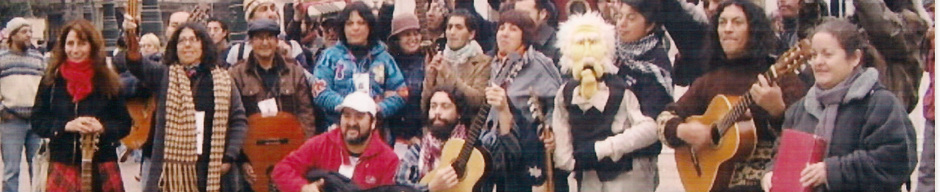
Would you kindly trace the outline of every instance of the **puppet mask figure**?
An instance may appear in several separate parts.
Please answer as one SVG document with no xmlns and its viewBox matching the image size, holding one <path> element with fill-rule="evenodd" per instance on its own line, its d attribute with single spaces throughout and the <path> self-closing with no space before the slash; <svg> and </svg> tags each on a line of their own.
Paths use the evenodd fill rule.
<svg viewBox="0 0 940 192">
<path fill-rule="evenodd" d="M 562 71 L 571 73 L 574 78 L 580 82 L 580 91 L 579 93 L 582 97 L 590 99 L 598 90 L 598 81 L 606 73 L 616 73 L 617 69 L 613 64 L 614 59 L 613 54 L 616 48 L 615 29 L 613 25 L 606 23 L 598 13 L 593 12 L 573 16 L 561 25 L 557 38 L 557 46 L 562 54 L 562 56 L 559 61 L 562 67 Z"/>
</svg>

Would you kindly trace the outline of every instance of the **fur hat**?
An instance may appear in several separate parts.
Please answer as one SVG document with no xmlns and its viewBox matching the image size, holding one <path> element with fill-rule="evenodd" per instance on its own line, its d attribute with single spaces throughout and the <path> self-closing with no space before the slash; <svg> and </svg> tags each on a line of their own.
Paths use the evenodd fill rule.
<svg viewBox="0 0 940 192">
<path fill-rule="evenodd" d="M 390 38 L 410 29 L 420 29 L 418 17 L 411 13 L 405 13 L 401 14 L 395 15 L 392 21 L 391 30 L 389 37 Z"/>
<path fill-rule="evenodd" d="M 243 4 L 245 15 L 245 19 L 246 21 L 250 19 L 250 17 L 254 12 L 257 7 L 263 4 L 272 3 L 274 3 L 274 0 L 244 0 Z"/>
<path fill-rule="evenodd" d="M 22 27 L 30 25 L 27 20 L 21 17 L 15 17 L 8 22 L 3 30 L 4 37 L 7 38 L 15 32 L 14 30 L 16 30 Z"/>
</svg>

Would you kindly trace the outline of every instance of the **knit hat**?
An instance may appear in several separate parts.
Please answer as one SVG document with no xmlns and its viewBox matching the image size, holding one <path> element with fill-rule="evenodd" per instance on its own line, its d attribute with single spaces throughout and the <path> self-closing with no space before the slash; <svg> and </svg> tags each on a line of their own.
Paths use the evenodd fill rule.
<svg viewBox="0 0 940 192">
<path fill-rule="evenodd" d="M 263 4 L 272 3 L 274 3 L 274 0 L 244 0 L 243 4 L 245 15 L 245 20 L 249 20 L 251 15 L 252 15 L 257 7 Z"/>
<path fill-rule="evenodd" d="M 395 15 L 392 21 L 391 32 L 389 38 L 397 35 L 401 33 L 410 29 L 420 29 L 418 17 L 411 13 L 402 13 L 404 14 Z"/>
<path fill-rule="evenodd" d="M 6 26 L 3 30 L 3 33 L 5 38 L 9 38 L 8 35 L 12 35 L 14 32 L 14 30 L 16 30 L 24 26 L 26 26 L 30 25 L 27 20 L 21 17 L 15 17 L 8 22 Z"/>
</svg>

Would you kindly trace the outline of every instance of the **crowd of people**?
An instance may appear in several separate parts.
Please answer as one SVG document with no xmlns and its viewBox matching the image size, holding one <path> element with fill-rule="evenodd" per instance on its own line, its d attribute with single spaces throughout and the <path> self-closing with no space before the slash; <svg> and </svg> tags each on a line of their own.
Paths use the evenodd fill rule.
<svg viewBox="0 0 940 192">
<path fill-rule="evenodd" d="M 482 191 L 655 191 L 660 184 L 658 158 L 664 147 L 698 150 L 713 147 L 724 132 L 694 118 L 710 111 L 715 98 L 746 95 L 743 117 L 732 121 L 755 126 L 755 149 L 732 164 L 727 181 L 716 188 L 725 191 L 770 191 L 774 186 L 774 168 L 783 130 L 790 129 L 812 134 L 828 143 L 821 160 L 800 170 L 799 184 L 821 191 L 934 191 L 934 0 L 912 1 L 853 0 L 854 12 L 846 14 L 820 0 L 779 0 L 770 15 L 760 3 L 749 0 L 643 0 L 581 1 L 519 0 L 493 1 L 415 0 L 412 4 L 395 1 L 348 1 L 340 11 L 323 13 L 298 0 L 281 11 L 273 0 L 244 0 L 247 39 L 233 39 L 224 16 L 210 17 L 179 10 L 169 16 L 164 34 L 136 34 L 140 18 L 124 15 L 120 47 L 108 53 L 101 31 L 88 20 L 72 20 L 55 34 L 46 51 L 33 46 L 31 22 L 18 17 L 6 22 L 0 58 L 0 138 L 4 166 L 2 191 L 17 191 L 24 151 L 30 178 L 42 177 L 45 191 L 77 191 L 88 185 L 81 174 L 90 169 L 92 191 L 125 191 L 119 164 L 130 154 L 141 165 L 139 179 L 142 191 L 254 191 L 259 180 L 268 180 L 277 191 L 443 191 L 455 189 Z M 271 130 L 252 121 L 284 113 L 295 121 L 305 139 L 270 168 L 256 166 L 260 158 L 245 151 L 252 133 Z M 147 136 L 138 150 L 122 142 L 139 120 L 128 112 L 129 102 L 152 101 Z M 775 70 L 791 48 L 803 47 L 807 61 L 789 73 Z M 922 154 L 917 154 L 917 134 L 908 115 L 922 99 L 925 121 Z M 33 156 L 47 144 L 48 172 L 33 172 Z M 95 152 L 86 154 L 83 141 L 91 134 L 97 140 Z M 916 92 L 921 83 L 930 84 L 925 96 Z M 688 87 L 684 94 L 676 94 L 676 86 Z M 923 72 L 928 72 L 930 82 L 920 82 Z M 916 13 L 923 7 L 928 16 Z"/>
</svg>

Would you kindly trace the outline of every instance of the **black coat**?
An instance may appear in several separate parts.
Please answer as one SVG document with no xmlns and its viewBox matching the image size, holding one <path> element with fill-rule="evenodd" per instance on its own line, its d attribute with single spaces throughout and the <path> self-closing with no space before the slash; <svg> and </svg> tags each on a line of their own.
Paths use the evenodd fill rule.
<svg viewBox="0 0 940 192">
<path fill-rule="evenodd" d="M 52 162 L 78 164 L 81 160 L 80 133 L 65 131 L 65 125 L 70 121 L 78 117 L 93 117 L 98 119 L 104 127 L 104 132 L 99 136 L 98 148 L 93 160 L 97 162 L 110 161 L 116 161 L 117 157 L 115 150 L 121 139 L 129 134 L 132 120 L 126 108 L 124 98 L 117 95 L 109 97 L 95 90 L 83 100 L 76 103 L 72 103 L 72 97 L 66 89 L 66 81 L 57 75 L 52 85 L 40 84 L 34 107 L 34 113 L 31 120 L 32 128 L 39 136 L 50 139 L 50 158 Z"/>
<path fill-rule="evenodd" d="M 916 147 L 916 137 L 913 125 L 909 119 L 904 107 L 896 97 L 879 83 L 869 90 L 854 91 L 855 98 L 851 89 L 847 97 L 852 97 L 852 100 L 839 106 L 837 117 L 831 140 L 828 144 L 828 153 L 824 160 L 826 167 L 828 188 L 822 191 L 900 191 L 902 183 L 908 181 L 917 162 Z M 819 120 L 814 113 L 821 114 L 822 112 L 807 106 L 810 95 L 797 102 L 787 110 L 784 128 L 800 130 L 804 132 L 813 133 Z"/>
</svg>

